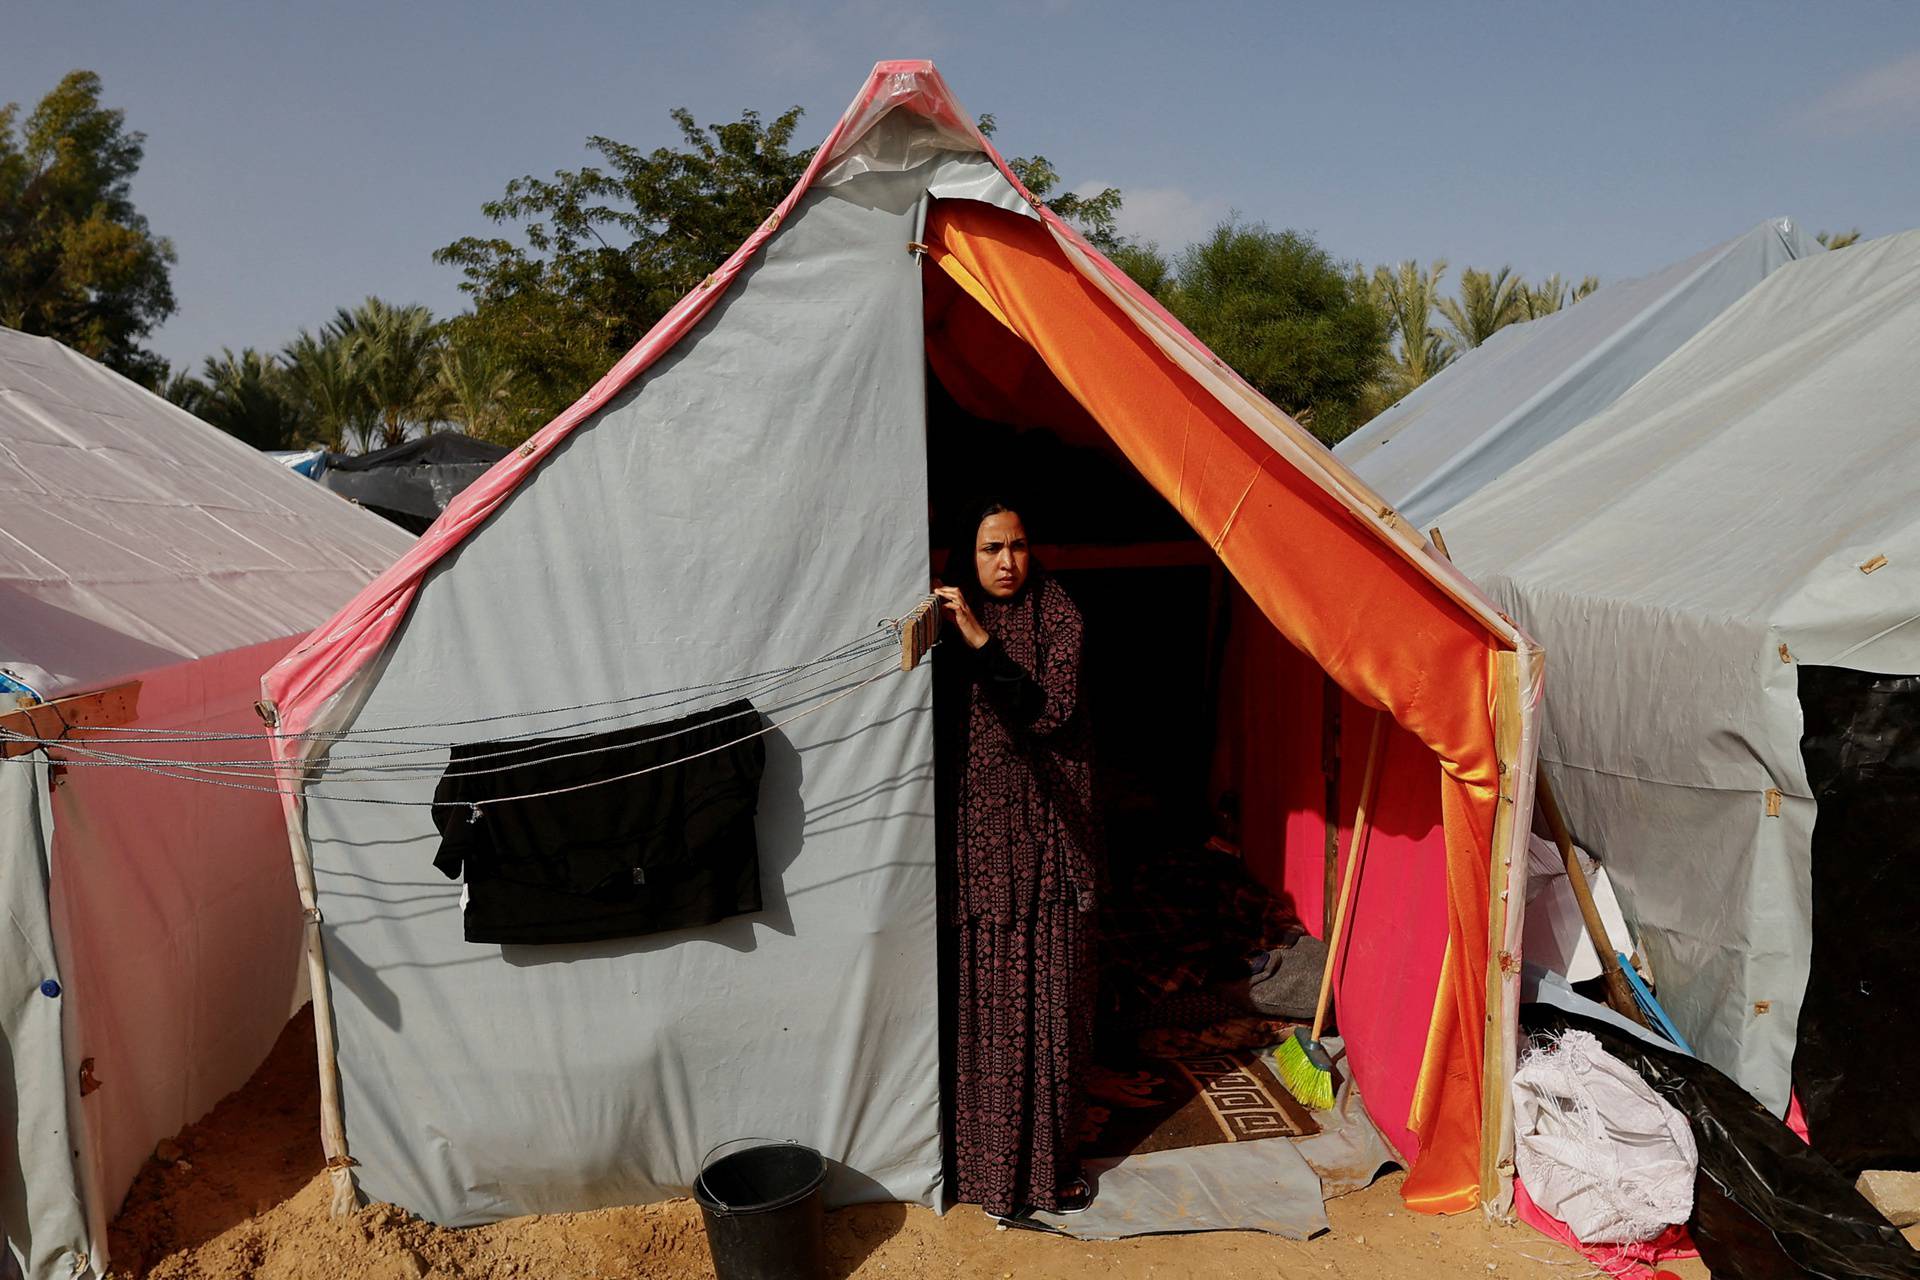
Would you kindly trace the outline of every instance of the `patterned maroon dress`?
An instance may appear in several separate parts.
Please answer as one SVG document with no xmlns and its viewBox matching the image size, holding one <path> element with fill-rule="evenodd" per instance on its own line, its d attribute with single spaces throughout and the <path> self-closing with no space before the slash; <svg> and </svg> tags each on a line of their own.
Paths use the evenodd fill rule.
<svg viewBox="0 0 1920 1280">
<path fill-rule="evenodd" d="M 1004 1217 L 1028 1207 L 1052 1209 L 1079 1174 L 1074 1151 L 1083 1108 L 1083 1080 L 1091 1049 L 1095 978 L 1094 940 L 1097 830 L 1092 787 L 1091 735 L 1080 696 L 1083 623 L 1076 605 L 1058 584 L 1037 574 L 1014 600 L 985 602 L 977 616 L 993 640 L 978 652 L 950 639 L 963 675 L 951 711 L 965 711 L 964 767 L 954 785 L 950 917 L 954 935 L 957 1001 L 954 1067 L 954 1146 L 958 1199 Z"/>
</svg>

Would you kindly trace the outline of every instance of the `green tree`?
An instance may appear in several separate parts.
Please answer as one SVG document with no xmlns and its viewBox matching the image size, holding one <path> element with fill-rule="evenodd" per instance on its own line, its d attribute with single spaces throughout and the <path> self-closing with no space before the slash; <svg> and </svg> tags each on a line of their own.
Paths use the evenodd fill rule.
<svg viewBox="0 0 1920 1280">
<path fill-rule="evenodd" d="M 1180 256 L 1167 302 L 1174 314 L 1221 358 L 1264 395 L 1330 444 L 1354 429 L 1359 401 L 1382 368 L 1388 321 L 1363 292 L 1355 289 L 1349 273 L 1304 233 L 1229 220 Z"/>
<path fill-rule="evenodd" d="M 345 452 L 354 447 L 363 452 L 372 447 L 378 424 L 373 399 L 358 356 L 355 337 L 335 324 L 324 327 L 317 336 L 304 331 L 281 352 L 282 386 L 318 442 L 331 451 Z"/>
<path fill-rule="evenodd" d="M 1433 313 L 1440 298 L 1439 287 L 1448 265 L 1444 260 L 1437 260 L 1424 269 L 1416 262 L 1408 259 L 1394 268 L 1377 267 L 1371 283 L 1371 293 L 1387 316 L 1391 331 L 1398 338 L 1384 382 L 1389 404 L 1432 377 L 1454 358 L 1455 350 L 1433 326 Z"/>
<path fill-rule="evenodd" d="M 1829 250 L 1836 250 L 1854 245 L 1861 239 L 1862 233 L 1857 227 L 1844 232 L 1832 232 L 1823 230 L 1816 234 L 1816 241 Z"/>
<path fill-rule="evenodd" d="M 331 326 L 336 335 L 349 345 L 351 366 L 366 391 L 382 446 L 398 445 L 417 429 L 423 429 L 439 419 L 439 357 L 443 330 L 424 305 L 397 306 L 371 296 L 355 309 L 339 309 Z"/>
<path fill-rule="evenodd" d="M 139 344 L 176 308 L 169 271 L 176 257 L 170 241 L 154 235 L 131 199 L 131 181 L 143 158 L 145 134 L 125 130 L 124 112 L 101 106 L 101 79 L 89 70 L 70 72 L 21 123 L 16 102 L 0 107 L 0 324 L 57 339 L 148 386 L 159 386 L 167 374 L 166 362 Z"/>
<path fill-rule="evenodd" d="M 482 207 L 489 220 L 517 230 L 517 236 L 465 237 L 436 252 L 436 260 L 460 269 L 475 309 L 457 325 L 462 341 L 478 343 L 515 371 L 512 421 L 546 421 L 578 397 L 685 294 L 697 286 L 756 230 L 802 175 L 813 152 L 791 149 L 801 110 L 795 106 L 768 123 L 751 110 L 735 122 L 702 126 L 683 108 L 672 113 L 684 145 L 645 151 L 596 135 L 587 142 L 601 163 L 540 178 L 528 176 L 510 182 L 501 198 Z"/>
<path fill-rule="evenodd" d="M 1109 259 L 1147 292 L 1157 298 L 1164 300 L 1173 286 L 1173 266 L 1160 251 L 1157 244 L 1127 242 L 1106 253 Z"/>
<path fill-rule="evenodd" d="M 477 343 L 450 341 L 439 352 L 437 379 L 444 418 L 473 437 L 499 441 L 517 441 L 541 424 L 521 424 L 514 412 L 515 371 L 494 352 Z"/>
<path fill-rule="evenodd" d="M 175 376 L 166 382 L 168 397 L 212 425 L 258 449 L 291 449 L 302 444 L 306 425 L 297 406 L 286 394 L 280 367 L 273 356 L 248 347 L 237 355 L 228 347 L 219 357 L 206 357 L 199 378 Z"/>
<path fill-rule="evenodd" d="M 1439 298 L 1437 305 L 1449 328 L 1454 342 L 1461 350 L 1479 347 L 1501 328 L 1525 318 L 1523 298 L 1526 291 L 1524 281 L 1504 265 L 1495 274 L 1471 267 L 1461 274 L 1457 298 Z"/>
</svg>

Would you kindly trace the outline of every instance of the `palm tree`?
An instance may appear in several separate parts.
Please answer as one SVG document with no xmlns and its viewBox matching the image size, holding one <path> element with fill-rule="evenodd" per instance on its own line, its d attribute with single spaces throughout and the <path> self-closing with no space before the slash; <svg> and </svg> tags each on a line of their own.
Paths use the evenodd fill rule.
<svg viewBox="0 0 1920 1280">
<path fill-rule="evenodd" d="M 1557 272 L 1534 284 L 1528 284 L 1518 294 L 1516 300 L 1526 320 L 1538 319 L 1561 310 L 1568 304 L 1568 285 Z"/>
<path fill-rule="evenodd" d="M 1384 266 L 1375 269 L 1370 292 L 1388 317 L 1392 331 L 1398 335 L 1398 348 L 1393 354 L 1390 378 L 1395 399 L 1426 381 L 1453 359 L 1456 351 L 1433 326 L 1432 315 L 1438 295 L 1439 284 L 1448 266 L 1444 260 L 1437 260 L 1423 270 L 1417 262 L 1408 259 L 1391 270 Z"/>
<path fill-rule="evenodd" d="M 1438 308 L 1446 320 L 1455 340 L 1461 348 L 1470 349 L 1480 346 L 1502 328 L 1525 317 L 1520 295 L 1526 292 L 1524 281 L 1504 265 L 1496 274 L 1470 267 L 1461 275 L 1458 298 L 1443 298 L 1438 301 Z"/>
<path fill-rule="evenodd" d="M 219 357 L 207 356 L 199 380 L 202 389 L 189 395 L 201 419 L 259 449 L 283 449 L 296 446 L 302 439 L 304 425 L 299 409 L 285 394 L 281 371 L 273 355 L 247 348 L 237 355 L 229 347 Z"/>
<path fill-rule="evenodd" d="M 475 342 L 449 343 L 439 351 L 437 377 L 443 418 L 461 426 L 466 433 L 479 438 L 503 441 L 511 434 L 510 428 L 515 417 L 510 400 L 516 378 L 516 372 L 487 348 Z"/>
<path fill-rule="evenodd" d="M 298 404 L 319 442 L 331 451 L 344 452 L 351 444 L 363 452 L 370 448 L 377 424 L 371 392 L 362 373 L 353 338 L 328 325 L 317 337 L 304 330 L 282 351 L 283 380 L 291 398 Z"/>
<path fill-rule="evenodd" d="M 1844 232 L 1831 232 L 1823 230 L 1816 235 L 1816 241 L 1829 250 L 1835 250 L 1851 246 L 1860 240 L 1862 234 L 1858 227 Z"/>
<path fill-rule="evenodd" d="M 173 370 L 170 365 L 167 376 L 161 381 L 161 393 L 166 400 L 198 417 L 205 404 L 210 388 L 187 369 Z"/>
<path fill-rule="evenodd" d="M 381 444 L 389 446 L 403 442 L 416 427 L 423 428 L 437 418 L 438 354 L 443 332 L 425 305 L 396 306 L 371 296 L 353 310 L 340 309 L 329 327 L 333 335 L 351 344 L 352 360 L 369 394 Z"/>
</svg>

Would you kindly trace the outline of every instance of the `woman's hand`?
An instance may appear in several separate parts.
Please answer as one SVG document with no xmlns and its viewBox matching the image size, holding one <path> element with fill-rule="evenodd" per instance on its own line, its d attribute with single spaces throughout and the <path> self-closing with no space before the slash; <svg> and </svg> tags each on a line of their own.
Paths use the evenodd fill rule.
<svg viewBox="0 0 1920 1280">
<path fill-rule="evenodd" d="M 932 593 L 941 603 L 945 621 L 958 630 L 962 638 L 971 649 L 980 649 L 988 643 L 990 636 L 974 615 L 963 593 L 958 588 L 940 585 L 936 585 Z"/>
</svg>

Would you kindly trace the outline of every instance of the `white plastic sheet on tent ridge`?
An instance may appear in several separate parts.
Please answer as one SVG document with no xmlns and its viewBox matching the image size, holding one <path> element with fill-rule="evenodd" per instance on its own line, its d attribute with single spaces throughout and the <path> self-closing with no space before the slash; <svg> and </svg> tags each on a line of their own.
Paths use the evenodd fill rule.
<svg viewBox="0 0 1920 1280">
<path fill-rule="evenodd" d="M 0 328 L 0 644 L 0 666 L 14 670 L 44 699 L 123 677 L 308 631 L 405 550 L 409 537 L 281 467 L 254 449 L 55 341 Z"/>
<path fill-rule="evenodd" d="M 1441 517 L 1454 557 L 1553 654 L 1541 749 L 1576 834 L 1605 864 L 1660 983 L 1660 998 L 1700 1056 L 1734 1077 L 1777 1113 L 1784 1110 L 1810 951 L 1810 842 L 1815 813 L 1801 758 L 1797 666 L 1817 663 L 1891 674 L 1920 673 L 1920 429 L 1920 230 L 1784 265 L 1604 410 Z"/>
<path fill-rule="evenodd" d="M 1336 446 L 1336 455 L 1419 528 L 1611 404 L 1624 391 L 1779 266 L 1824 250 L 1791 219 L 1774 219 L 1647 277 L 1611 283 L 1562 312 L 1502 329 Z"/>
</svg>

